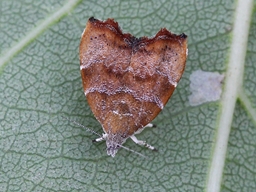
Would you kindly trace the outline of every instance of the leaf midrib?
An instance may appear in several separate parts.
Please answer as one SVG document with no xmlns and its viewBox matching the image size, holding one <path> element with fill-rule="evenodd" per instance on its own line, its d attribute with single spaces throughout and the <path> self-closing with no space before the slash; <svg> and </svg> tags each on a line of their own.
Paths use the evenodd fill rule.
<svg viewBox="0 0 256 192">
<path fill-rule="evenodd" d="M 221 106 L 218 113 L 219 117 L 219 121 L 217 123 L 217 127 L 215 136 L 215 140 L 213 146 L 212 158 L 210 162 L 209 170 L 207 179 L 206 184 L 206 192 L 216 192 L 220 191 L 225 160 L 228 143 L 229 135 L 232 123 L 235 106 L 238 96 L 240 89 L 241 91 L 245 62 L 245 58 L 247 47 L 247 43 L 249 31 L 251 15 L 253 10 L 253 0 L 238 0 L 235 13 L 234 14 L 234 27 L 232 39 L 231 44 L 229 60 L 227 67 L 227 71 L 225 77 L 225 84 L 223 93 L 222 98 L 220 102 Z"/>
</svg>

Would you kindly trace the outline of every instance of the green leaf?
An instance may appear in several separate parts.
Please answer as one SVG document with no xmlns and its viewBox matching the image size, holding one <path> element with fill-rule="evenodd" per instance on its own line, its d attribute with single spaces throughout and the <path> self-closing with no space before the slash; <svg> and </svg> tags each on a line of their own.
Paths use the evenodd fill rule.
<svg viewBox="0 0 256 192">
<path fill-rule="evenodd" d="M 233 192 L 246 191 L 251 192 L 256 190 L 256 47 L 256 0 L 232 1 L 210 0 L 187 1 L 183 0 L 165 1 L 85 1 L 80 0 L 58 1 L 51 0 L 41 1 L 29 1 L 1 0 L 0 13 L 0 162 L 0 191 L 182 191 Z M 105 143 L 91 143 L 97 136 L 61 117 L 64 116 L 94 130 L 99 133 L 103 132 L 101 127 L 91 112 L 83 93 L 79 67 L 78 49 L 81 35 L 87 21 L 90 16 L 100 19 L 115 18 L 125 32 L 129 32 L 137 36 L 152 36 L 161 28 L 165 27 L 175 33 L 184 33 L 188 35 L 189 55 L 185 72 L 171 99 L 163 110 L 154 121 L 158 128 L 144 130 L 138 137 L 159 149 L 156 153 L 135 144 L 128 139 L 125 146 L 147 156 L 146 159 L 121 148 L 114 159 L 106 155 Z M 195 106 L 190 104 L 190 75 L 199 69 L 204 71 L 221 73 L 225 75 L 222 86 L 222 94 L 219 100 L 205 103 Z"/>
</svg>

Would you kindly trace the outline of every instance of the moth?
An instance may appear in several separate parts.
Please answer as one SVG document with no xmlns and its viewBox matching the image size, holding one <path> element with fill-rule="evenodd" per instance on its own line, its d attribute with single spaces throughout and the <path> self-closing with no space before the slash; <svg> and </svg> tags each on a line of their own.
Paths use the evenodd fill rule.
<svg viewBox="0 0 256 192">
<path fill-rule="evenodd" d="M 107 150 L 107 154 L 114 157 L 120 147 L 129 137 L 137 144 L 145 146 L 152 150 L 157 150 L 145 141 L 138 140 L 135 135 L 139 133 L 146 127 L 152 127 L 151 121 L 156 117 L 163 108 L 171 96 L 177 85 L 184 71 L 188 52 L 187 47 L 187 37 L 184 33 L 177 35 L 170 32 L 165 28 L 161 29 L 154 37 L 143 37 L 137 38 L 128 33 L 123 33 L 118 24 L 114 19 L 109 19 L 103 21 L 90 17 L 81 38 L 79 55 L 80 59 L 80 69 L 84 93 L 87 99 L 89 105 L 95 117 L 101 124 L 104 132 L 102 136 L 94 141 L 106 141 Z"/>
</svg>

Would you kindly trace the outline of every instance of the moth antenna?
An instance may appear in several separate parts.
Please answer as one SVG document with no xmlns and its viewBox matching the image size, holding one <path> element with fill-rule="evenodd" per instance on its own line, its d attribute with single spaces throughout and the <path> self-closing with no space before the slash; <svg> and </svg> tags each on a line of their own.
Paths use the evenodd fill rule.
<svg viewBox="0 0 256 192">
<path fill-rule="evenodd" d="M 122 145 L 119 144 L 117 145 L 124 149 L 128 151 L 132 152 L 144 158 L 146 158 L 148 157 L 136 151 L 126 147 Z"/>
<path fill-rule="evenodd" d="M 94 134 L 100 136 L 98 137 L 102 137 L 103 136 L 94 131 L 75 121 L 70 119 L 63 116 L 61 116 L 62 118 L 68 121 L 77 125 L 82 128 L 84 128 L 88 131 Z M 134 153 L 144 158 L 146 158 L 148 157 L 138 152 L 124 146 L 116 143 L 118 146 L 126 150 Z"/>
<path fill-rule="evenodd" d="M 98 137 L 102 137 L 102 135 L 101 135 L 87 127 L 86 127 L 83 125 L 73 120 L 67 118 L 63 116 L 60 116 L 63 118 L 70 122 L 71 122 L 79 126 L 80 127 L 81 127 L 94 134 L 100 136 Z"/>
</svg>

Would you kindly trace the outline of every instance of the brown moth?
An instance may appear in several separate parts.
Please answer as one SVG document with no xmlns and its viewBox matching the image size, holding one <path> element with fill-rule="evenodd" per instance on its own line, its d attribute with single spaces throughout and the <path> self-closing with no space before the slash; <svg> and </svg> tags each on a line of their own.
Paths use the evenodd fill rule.
<svg viewBox="0 0 256 192">
<path fill-rule="evenodd" d="M 186 34 L 176 35 L 163 28 L 152 38 L 145 37 L 137 38 L 128 33 L 123 33 L 120 28 L 117 22 L 112 19 L 101 21 L 91 17 L 88 21 L 85 29 L 82 35 L 80 46 L 80 68 L 85 96 L 94 115 L 102 126 L 104 133 L 101 137 L 94 141 L 106 140 L 107 150 L 107 154 L 114 157 L 121 145 L 125 142 L 127 138 L 130 138 L 136 143 L 147 147 L 155 151 L 155 148 L 144 141 L 138 140 L 134 135 L 140 132 L 146 127 L 153 127 L 150 123 L 159 113 L 163 108 L 171 96 L 177 85 L 184 71 L 187 55 L 187 38 Z"/>
</svg>

